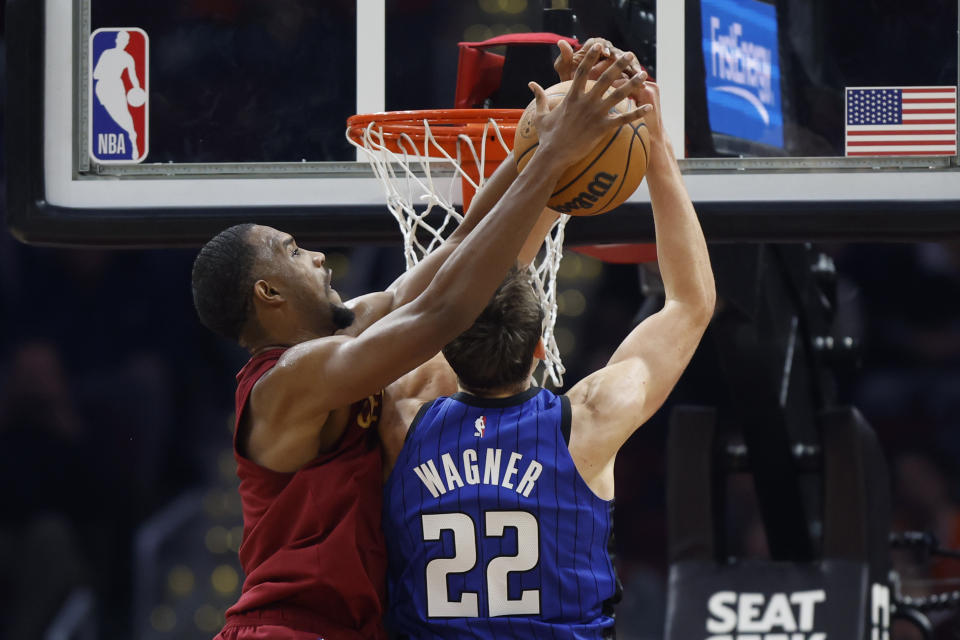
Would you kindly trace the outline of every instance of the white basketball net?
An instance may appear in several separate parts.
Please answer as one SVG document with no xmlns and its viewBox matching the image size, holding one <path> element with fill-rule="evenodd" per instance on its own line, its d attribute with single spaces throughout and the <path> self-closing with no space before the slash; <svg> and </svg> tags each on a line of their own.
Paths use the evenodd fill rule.
<svg viewBox="0 0 960 640">
<path fill-rule="evenodd" d="M 376 175 L 384 187 L 388 209 L 397 221 L 404 239 L 404 256 L 408 270 L 437 248 L 464 217 L 451 205 L 461 180 L 449 179 L 450 175 L 465 179 L 477 190 L 483 186 L 487 139 L 490 128 L 505 151 L 509 151 L 496 122 L 492 119 L 483 125 L 483 135 L 479 151 L 470 136 L 458 136 L 455 159 L 436 140 L 427 120 L 423 120 L 424 136 L 421 150 L 410 136 L 402 133 L 396 141 L 402 152 L 396 153 L 387 147 L 382 129 L 371 123 L 362 132 L 362 145 L 346 135 L 349 142 L 363 151 Z M 557 316 L 556 277 L 561 261 L 565 226 L 570 216 L 562 214 L 545 237 L 544 246 L 528 269 L 545 313 L 543 334 L 546 356 L 541 384 L 546 384 L 548 376 L 556 387 L 562 386 L 564 371 L 554 333 Z M 464 156 L 479 168 L 479 180 L 475 180 L 461 167 Z M 439 219 L 442 211 L 442 220 L 435 228 L 427 218 Z"/>
</svg>

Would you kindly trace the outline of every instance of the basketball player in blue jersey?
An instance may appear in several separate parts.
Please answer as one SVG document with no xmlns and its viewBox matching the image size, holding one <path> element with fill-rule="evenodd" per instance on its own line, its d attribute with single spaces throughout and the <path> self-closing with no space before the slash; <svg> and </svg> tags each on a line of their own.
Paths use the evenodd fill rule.
<svg viewBox="0 0 960 640">
<path fill-rule="evenodd" d="M 402 638 L 612 638 L 617 580 L 607 549 L 611 537 L 615 458 L 620 447 L 663 403 L 690 360 L 714 311 L 714 281 L 704 238 L 661 123 L 658 88 L 649 81 L 633 94 L 638 103 L 654 105 L 646 117 L 651 143 L 647 179 L 655 220 L 658 254 L 666 296 L 664 307 L 628 333 L 605 367 L 583 379 L 562 396 L 531 386 L 531 375 L 544 348 L 540 336 L 543 313 L 526 275 L 516 270 L 507 277 L 475 324 L 442 350 L 447 363 L 437 357 L 393 384 L 387 391 L 392 410 L 383 416 L 381 427 L 387 466 L 383 518 L 388 550 L 388 625 Z"/>
</svg>

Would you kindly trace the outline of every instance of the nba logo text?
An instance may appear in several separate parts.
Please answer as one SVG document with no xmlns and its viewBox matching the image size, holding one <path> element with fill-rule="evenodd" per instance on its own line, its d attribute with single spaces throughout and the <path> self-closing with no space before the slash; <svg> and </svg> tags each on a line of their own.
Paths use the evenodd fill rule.
<svg viewBox="0 0 960 640">
<path fill-rule="evenodd" d="M 100 28 L 91 34 L 89 44 L 89 126 L 88 147 L 91 160 L 103 164 L 133 164 L 143 161 L 148 152 L 149 76 L 149 42 L 147 34 L 139 28 Z"/>
</svg>

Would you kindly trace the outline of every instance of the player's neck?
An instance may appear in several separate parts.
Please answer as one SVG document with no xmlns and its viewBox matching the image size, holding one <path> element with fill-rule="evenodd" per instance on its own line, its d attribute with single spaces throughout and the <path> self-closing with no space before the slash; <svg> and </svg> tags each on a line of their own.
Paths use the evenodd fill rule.
<svg viewBox="0 0 960 640">
<path fill-rule="evenodd" d="M 246 346 L 246 348 L 249 353 L 251 358 L 261 355 L 263 353 L 276 349 L 286 349 L 293 345 L 277 342 L 270 342 L 256 345 Z"/>
<path fill-rule="evenodd" d="M 251 328 L 247 343 L 243 345 L 252 353 L 280 346 L 288 347 L 319 338 L 333 336 L 336 328 L 331 325 L 327 327 L 319 326 L 307 327 L 298 317 L 290 315 L 275 315 L 262 318 L 258 325 Z"/>
<path fill-rule="evenodd" d="M 500 389 L 488 390 L 484 390 L 474 389 L 464 385 L 458 381 L 458 387 L 459 391 L 478 397 L 485 398 L 507 398 L 524 392 L 531 386 L 528 381 Z"/>
<path fill-rule="evenodd" d="M 266 351 L 278 348 L 288 348 L 307 341 L 325 336 L 316 334 L 305 330 L 298 330 L 293 332 L 273 333 L 261 336 L 244 345 L 251 354 L 251 356 L 255 356 Z"/>
</svg>

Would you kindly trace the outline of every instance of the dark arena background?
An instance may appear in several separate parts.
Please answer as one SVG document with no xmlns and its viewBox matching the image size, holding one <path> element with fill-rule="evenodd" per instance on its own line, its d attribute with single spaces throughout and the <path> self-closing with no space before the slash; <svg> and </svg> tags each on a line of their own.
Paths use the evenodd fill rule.
<svg viewBox="0 0 960 640">
<path fill-rule="evenodd" d="M 960 639 L 960 203 L 956 140 L 945 155 L 854 157 L 844 123 L 849 87 L 958 86 L 957 0 L 588 0 L 550 3 L 537 0 L 386 0 L 386 30 L 366 35 L 362 0 L 76 0 L 8 0 L 0 6 L 5 229 L 0 242 L 0 640 L 213 638 L 244 581 L 237 557 L 243 527 L 231 439 L 236 374 L 248 356 L 199 325 L 190 297 L 190 266 L 202 241 L 231 223 L 258 220 L 292 231 L 310 248 L 323 248 L 343 299 L 386 287 L 404 268 L 399 238 L 376 183 L 344 137 L 345 118 L 362 110 L 454 107 L 458 44 L 531 31 L 606 37 L 638 57 L 662 83 L 671 136 L 686 153 L 682 166 L 711 250 L 718 288 L 718 311 L 692 363 L 663 408 L 623 447 L 616 464 L 615 554 L 625 597 L 616 610 L 618 639 L 745 638 L 723 622 L 746 606 L 758 619 L 789 595 L 798 633 L 767 638 Z M 659 308 L 663 293 L 655 261 L 618 264 L 568 250 L 558 272 L 556 339 L 566 367 L 566 387 L 603 365 L 632 326 Z M 141 27 L 150 37 L 150 147 L 143 164 L 112 164 L 87 147 L 86 39 L 96 28 Z M 765 42 L 774 54 L 766 129 L 723 111 L 710 70 L 710 27 L 752 10 L 772 17 Z M 568 246 L 652 242 L 649 198 L 641 193 L 612 214 L 570 223 Z M 503 88 L 468 106 L 524 107 L 530 96 L 508 82 L 538 77 L 551 84 L 549 46 L 532 55 L 504 46 Z M 221 196 L 230 181 L 265 183 L 250 203 Z M 374 74 L 361 73 L 366 39 L 385 59 Z M 61 27 L 73 39 L 59 62 L 50 40 Z"/>
</svg>

